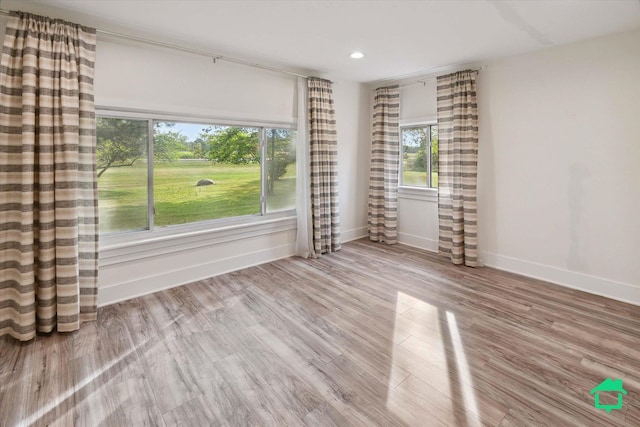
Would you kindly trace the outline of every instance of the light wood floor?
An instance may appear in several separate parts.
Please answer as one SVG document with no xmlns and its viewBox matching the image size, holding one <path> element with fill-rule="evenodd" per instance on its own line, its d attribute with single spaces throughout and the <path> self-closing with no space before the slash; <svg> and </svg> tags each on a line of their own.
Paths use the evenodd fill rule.
<svg viewBox="0 0 640 427">
<path fill-rule="evenodd" d="M 386 246 L 362 240 L 346 244 L 340 252 L 316 260 L 288 259 L 221 276 L 99 309 L 99 320 L 72 334 L 40 337 L 24 345 L 5 337 L 0 340 L 0 426 L 27 425 L 87 426 L 260 425 L 320 426 L 379 425 L 450 426 L 454 425 L 529 426 L 565 426 L 640 425 L 640 308 L 487 268 L 475 269 L 454 266 L 435 255 L 403 246 Z M 608 413 L 594 408 L 590 390 L 607 377 L 622 378 L 627 392 L 622 409 Z"/>
</svg>

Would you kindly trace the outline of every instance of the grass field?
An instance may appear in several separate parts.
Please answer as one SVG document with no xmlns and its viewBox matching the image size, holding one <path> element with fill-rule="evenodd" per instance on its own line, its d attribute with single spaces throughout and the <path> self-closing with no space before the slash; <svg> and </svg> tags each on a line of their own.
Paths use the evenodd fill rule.
<svg viewBox="0 0 640 427">
<path fill-rule="evenodd" d="M 411 171 L 403 170 L 403 185 L 408 186 L 426 186 L 426 173 L 417 171 Z M 437 189 L 438 183 L 438 172 L 432 172 L 432 187 Z"/>
<path fill-rule="evenodd" d="M 402 181 L 403 185 L 410 186 L 426 186 L 426 172 L 422 171 L 415 171 L 411 170 L 414 163 L 416 154 L 414 153 L 409 153 L 403 161 L 403 165 Z M 438 172 L 432 172 L 432 188 L 437 188 L 438 184 Z"/>
<path fill-rule="evenodd" d="M 179 161 L 175 162 L 155 162 L 154 167 L 154 205 L 155 209 L 154 222 L 155 226 L 163 226 L 260 213 L 260 168 L 259 164 L 239 165 L 215 164 L 203 161 Z M 143 229 L 147 229 L 147 164 L 141 162 L 132 167 L 126 167 L 110 169 L 98 179 L 100 218 L 100 231 L 104 233 Z M 295 164 L 290 164 L 287 169 L 287 174 L 275 183 L 274 192 L 267 197 L 269 212 L 295 206 Z M 215 181 L 215 185 L 195 187 L 199 179 L 211 179 Z"/>
</svg>

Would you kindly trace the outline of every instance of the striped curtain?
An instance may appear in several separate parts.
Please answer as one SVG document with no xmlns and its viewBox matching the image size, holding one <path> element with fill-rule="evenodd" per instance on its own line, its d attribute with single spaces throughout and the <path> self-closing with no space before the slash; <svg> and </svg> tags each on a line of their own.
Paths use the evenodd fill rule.
<svg viewBox="0 0 640 427">
<path fill-rule="evenodd" d="M 454 264 L 464 264 L 471 267 L 478 266 L 477 218 L 476 197 L 477 177 L 478 121 L 476 94 L 476 79 L 477 71 L 469 70 L 437 77 L 437 104 L 439 147 L 439 174 L 438 197 L 439 231 L 439 252 L 449 257 Z"/>
<path fill-rule="evenodd" d="M 62 21 L 17 12 L 11 16 L 7 26 L 0 66 L 0 335 L 8 334 L 22 341 L 31 340 L 37 332 L 70 331 L 78 329 L 81 322 L 96 319 L 97 273 L 97 187 L 95 161 L 95 123 L 93 83 L 96 38 L 95 30 Z"/>
<path fill-rule="evenodd" d="M 316 255 L 337 251 L 341 248 L 338 194 L 337 155 L 337 137 L 332 85 L 330 81 L 317 78 L 308 78 L 309 121 L 311 172 L 311 188 L 313 243 Z"/>
<path fill-rule="evenodd" d="M 399 161 L 399 107 L 400 95 L 399 86 L 377 88 L 374 103 L 369 193 L 368 212 L 368 231 L 371 240 L 393 244 L 397 243 L 397 204 Z"/>
</svg>

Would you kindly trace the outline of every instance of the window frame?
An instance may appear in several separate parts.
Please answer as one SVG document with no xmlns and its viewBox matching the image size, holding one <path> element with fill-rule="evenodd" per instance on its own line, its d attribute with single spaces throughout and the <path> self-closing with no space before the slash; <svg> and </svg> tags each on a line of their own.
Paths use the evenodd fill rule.
<svg viewBox="0 0 640 427">
<path fill-rule="evenodd" d="M 253 226 L 263 223 L 288 219 L 296 216 L 296 209 L 285 209 L 269 213 L 266 209 L 266 188 L 267 163 L 264 156 L 266 152 L 266 130 L 272 128 L 297 131 L 297 123 L 291 122 L 235 119 L 189 114 L 170 113 L 148 110 L 102 107 L 96 107 L 95 117 L 147 121 L 148 130 L 147 143 L 147 218 L 148 228 L 143 230 L 138 229 L 134 230 L 100 233 L 100 239 L 109 247 L 113 247 L 144 242 L 169 239 L 173 237 L 187 237 L 219 229 L 223 230 L 238 229 L 244 226 Z M 153 128 L 154 122 L 172 122 L 201 125 L 241 127 L 254 128 L 258 130 L 260 141 L 259 149 L 261 154 L 260 171 L 261 180 L 260 189 L 260 213 L 169 225 L 158 228 L 154 226 L 154 198 L 153 153 L 154 139 Z"/>
<path fill-rule="evenodd" d="M 402 178 L 403 170 L 403 156 L 402 129 L 407 128 L 412 128 L 426 126 L 438 126 L 438 116 L 429 116 L 408 120 L 401 120 L 398 124 L 398 129 L 400 154 L 398 172 L 398 197 L 405 199 L 409 199 L 432 202 L 438 203 L 438 187 L 419 187 L 412 185 L 404 185 Z M 431 172 L 431 156 L 429 156 L 429 172 Z M 429 145 L 431 148 L 431 139 L 429 134 Z M 432 178 L 429 175 L 429 184 Z"/>
<path fill-rule="evenodd" d="M 426 117 L 421 119 L 408 121 L 400 121 L 398 125 L 398 130 L 400 150 L 400 163 L 398 169 L 398 188 L 401 189 L 415 191 L 435 191 L 437 195 L 438 187 L 431 187 L 431 172 L 432 168 L 431 161 L 431 155 L 429 155 L 427 169 L 427 186 L 404 185 L 403 178 L 404 163 L 403 159 L 404 151 L 404 145 L 402 142 L 402 130 L 405 129 L 429 127 L 429 133 L 428 137 L 429 147 L 429 154 L 431 154 L 431 126 L 438 126 L 438 121 L 436 117 Z"/>
</svg>

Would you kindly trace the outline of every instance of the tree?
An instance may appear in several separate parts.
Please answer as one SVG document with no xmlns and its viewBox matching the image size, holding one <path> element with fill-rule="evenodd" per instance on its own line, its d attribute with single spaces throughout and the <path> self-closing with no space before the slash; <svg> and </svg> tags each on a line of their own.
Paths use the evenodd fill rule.
<svg viewBox="0 0 640 427">
<path fill-rule="evenodd" d="M 195 142 L 203 147 L 208 147 L 210 160 L 223 163 L 240 164 L 256 163 L 260 161 L 259 152 L 259 142 L 257 129 L 248 128 L 226 127 L 207 127 Z"/>
<path fill-rule="evenodd" d="M 193 157 L 196 159 L 203 159 L 205 155 L 202 143 L 198 142 L 195 142 L 192 147 Z"/>
<path fill-rule="evenodd" d="M 96 122 L 97 136 L 97 160 L 98 178 L 110 168 L 114 167 L 133 166 L 135 162 L 146 155 L 147 139 L 147 122 L 143 121 L 109 118 L 97 118 Z"/>
<path fill-rule="evenodd" d="M 417 144 L 416 156 L 410 170 L 423 172 L 427 170 L 427 163 L 429 146 L 427 143 L 427 136 L 429 136 L 431 140 L 431 168 L 432 172 L 438 172 L 438 133 L 437 126 L 428 126 L 426 129 L 430 135 L 426 135 L 424 131 L 416 132 L 415 135 L 412 135 L 414 143 Z"/>
<path fill-rule="evenodd" d="M 288 165 L 296 161 L 295 146 L 292 142 L 292 131 L 285 129 L 272 129 L 267 130 L 267 150 L 268 162 L 267 176 L 268 180 L 267 185 L 268 192 L 273 192 L 275 183 L 279 179 L 286 174 Z"/>
<path fill-rule="evenodd" d="M 438 131 L 438 126 L 431 126 L 431 143 L 432 147 L 431 152 L 431 168 L 433 173 L 438 173 L 439 167 L 439 154 Z"/>
<path fill-rule="evenodd" d="M 424 128 L 420 127 L 421 128 L 410 128 L 403 131 L 403 143 L 405 152 L 411 153 L 415 153 L 415 156 L 411 165 L 411 171 L 426 171 L 426 157 L 427 141 Z"/>
<path fill-rule="evenodd" d="M 179 152 L 186 148 L 187 141 L 188 137 L 178 132 L 169 131 L 161 133 L 154 130 L 154 161 L 172 161 L 177 160 L 179 156 Z"/>
<path fill-rule="evenodd" d="M 251 128 L 225 127 L 207 127 L 193 143 L 193 147 L 200 147 L 204 150 L 208 150 L 210 160 L 222 163 L 239 164 L 259 163 L 261 159 L 260 152 L 260 146 L 257 129 Z M 267 188 L 269 192 L 273 191 L 275 182 L 286 174 L 288 165 L 296 161 L 295 147 L 291 140 L 293 132 L 287 129 L 266 129 L 267 162 Z"/>
<path fill-rule="evenodd" d="M 102 176 L 109 168 L 132 166 L 139 160 L 147 157 L 148 133 L 148 122 L 144 120 L 133 120 L 113 118 L 96 118 L 97 149 L 97 161 L 98 177 Z M 177 159 L 179 151 L 185 147 L 188 138 L 179 132 L 170 131 L 174 123 L 154 122 L 154 160 L 171 161 Z"/>
</svg>

